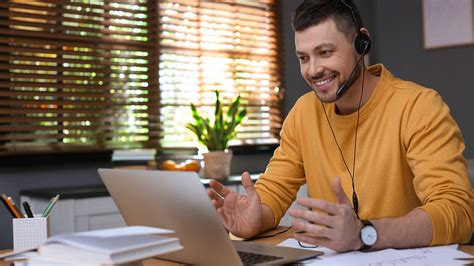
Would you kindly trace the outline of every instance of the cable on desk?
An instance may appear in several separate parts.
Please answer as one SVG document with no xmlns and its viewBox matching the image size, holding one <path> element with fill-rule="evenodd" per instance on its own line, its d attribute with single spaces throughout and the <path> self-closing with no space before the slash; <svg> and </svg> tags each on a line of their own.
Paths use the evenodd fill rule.
<svg viewBox="0 0 474 266">
<path fill-rule="evenodd" d="M 277 236 L 277 235 L 285 233 L 289 231 L 292 227 L 293 226 L 289 226 L 289 227 L 279 232 L 269 235 L 258 236 L 248 239 L 249 240 L 254 240 L 266 238 Z"/>
</svg>

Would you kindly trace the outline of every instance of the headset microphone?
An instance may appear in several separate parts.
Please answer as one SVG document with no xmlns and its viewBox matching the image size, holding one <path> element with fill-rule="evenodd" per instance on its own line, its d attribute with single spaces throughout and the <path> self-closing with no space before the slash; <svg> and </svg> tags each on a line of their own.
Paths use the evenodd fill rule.
<svg viewBox="0 0 474 266">
<path fill-rule="evenodd" d="M 353 84 L 360 74 L 360 70 L 359 66 L 360 63 L 362 59 L 366 53 L 366 51 L 369 46 L 369 45 L 367 42 L 356 64 L 348 78 L 340 87 L 336 92 L 337 99 L 338 97 L 339 99 L 352 84 Z M 354 75 L 356 72 L 356 70 L 359 70 L 358 72 L 359 74 L 355 76 Z"/>
</svg>

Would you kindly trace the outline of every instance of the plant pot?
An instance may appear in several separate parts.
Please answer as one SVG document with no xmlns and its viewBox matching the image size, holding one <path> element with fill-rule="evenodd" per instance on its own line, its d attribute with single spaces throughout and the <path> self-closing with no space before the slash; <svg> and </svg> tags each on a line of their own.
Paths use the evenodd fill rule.
<svg viewBox="0 0 474 266">
<path fill-rule="evenodd" d="M 224 151 L 213 151 L 203 154 L 204 160 L 204 173 L 205 177 L 213 179 L 227 178 L 230 173 L 230 168 L 232 156 L 232 152 L 229 150 Z"/>
</svg>

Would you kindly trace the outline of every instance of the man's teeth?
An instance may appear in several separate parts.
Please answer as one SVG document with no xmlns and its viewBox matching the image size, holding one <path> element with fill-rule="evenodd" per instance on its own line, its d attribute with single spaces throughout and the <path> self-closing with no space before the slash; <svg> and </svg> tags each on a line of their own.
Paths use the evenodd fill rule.
<svg viewBox="0 0 474 266">
<path fill-rule="evenodd" d="M 333 80 L 334 77 L 330 77 L 330 78 L 324 80 L 318 81 L 315 83 L 317 86 L 321 86 L 324 85 Z"/>
</svg>

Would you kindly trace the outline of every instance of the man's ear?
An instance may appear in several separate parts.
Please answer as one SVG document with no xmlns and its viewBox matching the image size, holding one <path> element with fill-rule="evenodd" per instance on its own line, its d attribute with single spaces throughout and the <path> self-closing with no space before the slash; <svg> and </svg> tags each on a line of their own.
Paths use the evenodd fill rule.
<svg viewBox="0 0 474 266">
<path fill-rule="evenodd" d="M 370 34 L 367 28 L 363 27 L 360 29 L 360 33 L 361 32 L 365 34 L 370 37 Z"/>
</svg>

